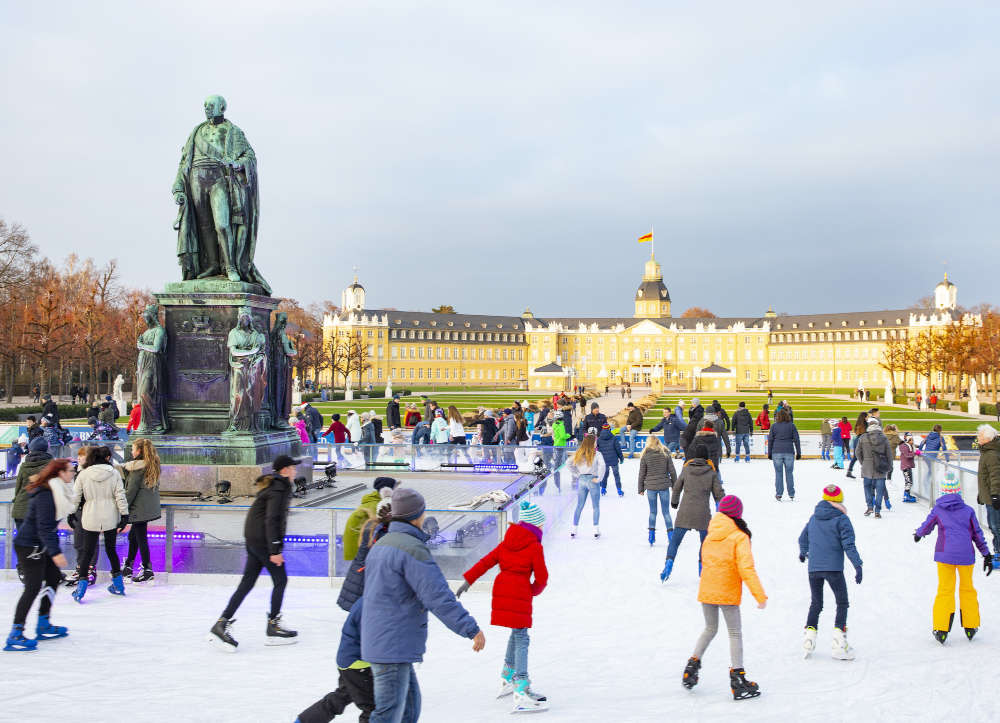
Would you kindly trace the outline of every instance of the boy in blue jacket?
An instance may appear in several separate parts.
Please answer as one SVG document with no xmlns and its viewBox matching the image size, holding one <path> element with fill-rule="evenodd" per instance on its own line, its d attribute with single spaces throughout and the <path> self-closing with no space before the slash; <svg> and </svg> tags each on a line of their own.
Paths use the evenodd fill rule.
<svg viewBox="0 0 1000 723">
<path fill-rule="evenodd" d="M 363 598 L 359 598 L 352 606 L 349 615 L 342 628 L 342 634 L 336 658 L 339 674 L 338 688 L 331 692 L 299 714 L 296 723 L 327 723 L 345 710 L 352 702 L 361 710 L 360 723 L 367 723 L 375 708 L 374 687 L 370 663 L 361 660 L 361 637 L 360 626 L 362 614 Z"/>
<path fill-rule="evenodd" d="M 808 557 L 808 574 L 811 591 L 811 602 L 807 618 L 803 648 L 806 659 L 815 648 L 819 615 L 823 606 L 823 592 L 824 582 L 829 583 L 836 600 L 836 614 L 833 638 L 832 654 L 835 659 L 852 660 L 855 656 L 846 639 L 846 622 L 849 603 L 844 571 L 844 554 L 849 558 L 855 570 L 855 582 L 860 585 L 862 578 L 862 561 L 855 547 L 855 534 L 850 520 L 843 505 L 843 491 L 837 486 L 832 484 L 823 489 L 823 499 L 817 505 L 813 514 L 799 537 L 800 561 L 804 563 Z"/>
</svg>

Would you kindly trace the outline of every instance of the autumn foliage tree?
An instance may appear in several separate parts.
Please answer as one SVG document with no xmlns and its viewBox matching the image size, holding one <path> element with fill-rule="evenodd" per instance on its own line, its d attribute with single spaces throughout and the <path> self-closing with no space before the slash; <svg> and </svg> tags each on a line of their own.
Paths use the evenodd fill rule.
<svg viewBox="0 0 1000 723">
<path fill-rule="evenodd" d="M 681 318 L 717 318 L 716 315 L 706 308 L 694 306 L 696 307 L 690 307 L 681 314 Z"/>
</svg>

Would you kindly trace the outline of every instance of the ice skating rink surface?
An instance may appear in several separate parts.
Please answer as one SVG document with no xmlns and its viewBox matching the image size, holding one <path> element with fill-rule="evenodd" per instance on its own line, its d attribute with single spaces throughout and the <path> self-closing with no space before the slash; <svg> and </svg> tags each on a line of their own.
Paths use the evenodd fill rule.
<svg viewBox="0 0 1000 723">
<path fill-rule="evenodd" d="M 734 703 L 728 688 L 728 644 L 724 625 L 706 654 L 700 684 L 690 693 L 680 686 L 681 673 L 703 624 L 697 593 L 696 535 L 684 539 L 670 581 L 659 583 L 667 541 L 660 522 L 655 547 L 647 545 L 647 501 L 636 494 L 637 459 L 623 465 L 624 500 L 610 494 L 602 500 L 601 539 L 591 538 L 589 501 L 577 540 L 571 540 L 566 518 L 544 540 L 550 575 L 549 587 L 536 601 L 529 659 L 533 688 L 549 697 L 551 710 L 536 715 L 547 721 L 779 720 L 788 721 L 995 721 L 996 703 L 989 684 L 1000 652 L 1000 573 L 987 579 L 978 564 L 975 573 L 983 620 L 979 636 L 967 643 L 959 623 L 944 647 L 931 637 L 931 607 L 936 590 L 933 537 L 914 544 L 911 534 L 928 512 L 924 504 L 901 504 L 901 480 L 889 483 L 894 507 L 879 520 L 864 517 L 863 484 L 817 460 L 796 463 L 797 501 L 774 501 L 772 466 L 766 460 L 722 464 L 725 490 L 743 498 L 757 568 L 770 600 L 767 609 L 759 611 L 746 590 L 743 607 L 745 668 L 764 692 L 760 698 Z M 337 685 L 335 655 L 345 614 L 335 605 L 336 590 L 301 587 L 292 579 L 286 596 L 285 621 L 301 633 L 299 645 L 264 647 L 265 611 L 271 583 L 263 577 L 237 614 L 238 654 L 227 655 L 208 646 L 204 638 L 235 585 L 128 586 L 125 599 L 108 595 L 103 577 L 81 607 L 73 602 L 66 587 L 59 590 L 52 621 L 70 627 L 70 638 L 43 643 L 36 653 L 0 653 L 0 719 L 14 721 L 106 720 L 291 723 L 302 709 Z M 423 695 L 423 721 L 509 721 L 510 699 L 494 699 L 508 630 L 489 626 L 490 594 L 482 583 L 461 598 L 486 631 L 487 648 L 479 654 L 432 618 L 426 661 L 417 668 Z M 829 482 L 842 485 L 864 563 L 864 583 L 856 585 L 847 562 L 851 606 L 847 633 L 858 657 L 849 663 L 829 657 L 835 603 L 827 588 L 816 653 L 803 661 L 800 641 L 810 598 L 805 565 L 798 563 L 797 537 Z M 0 584 L 0 606 L 10 618 L 21 586 L 11 580 Z M 350 707 L 342 719 L 357 720 L 357 711 Z M 28 622 L 33 632 L 36 605 Z"/>
</svg>

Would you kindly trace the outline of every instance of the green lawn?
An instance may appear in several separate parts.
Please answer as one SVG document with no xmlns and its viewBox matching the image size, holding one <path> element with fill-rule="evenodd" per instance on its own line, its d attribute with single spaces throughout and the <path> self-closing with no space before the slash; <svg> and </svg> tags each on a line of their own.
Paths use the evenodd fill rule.
<svg viewBox="0 0 1000 723">
<path fill-rule="evenodd" d="M 823 418 L 839 418 L 845 415 L 853 425 L 859 413 L 878 406 L 884 424 L 895 424 L 903 431 L 926 433 L 936 424 L 941 424 L 945 432 L 973 432 L 982 421 L 942 411 L 935 412 L 895 406 L 888 406 L 880 401 L 862 402 L 832 399 L 816 395 L 776 394 L 771 409 L 772 422 L 777 403 L 785 398 L 793 408 L 795 422 L 800 431 L 818 431 Z M 716 398 L 731 417 L 740 401 L 744 401 L 755 418 L 761 407 L 767 400 L 766 394 L 714 394 L 710 392 L 697 394 L 705 407 Z M 647 413 L 648 418 L 659 418 L 666 407 L 673 408 L 679 399 L 683 399 L 689 407 L 692 395 L 670 393 L 661 397 L 658 406 Z"/>
</svg>

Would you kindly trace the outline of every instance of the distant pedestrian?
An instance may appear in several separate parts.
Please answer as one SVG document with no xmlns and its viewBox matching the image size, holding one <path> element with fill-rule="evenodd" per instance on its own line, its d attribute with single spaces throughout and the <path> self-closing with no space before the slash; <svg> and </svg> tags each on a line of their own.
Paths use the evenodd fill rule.
<svg viewBox="0 0 1000 723">
<path fill-rule="evenodd" d="M 768 458 L 772 460 L 775 473 L 775 494 L 776 500 L 781 501 L 786 485 L 789 499 L 794 501 L 795 497 L 794 478 L 794 461 L 801 459 L 801 445 L 798 431 L 786 410 L 782 409 L 776 413 L 775 423 L 769 431 L 768 440 Z"/>
</svg>

